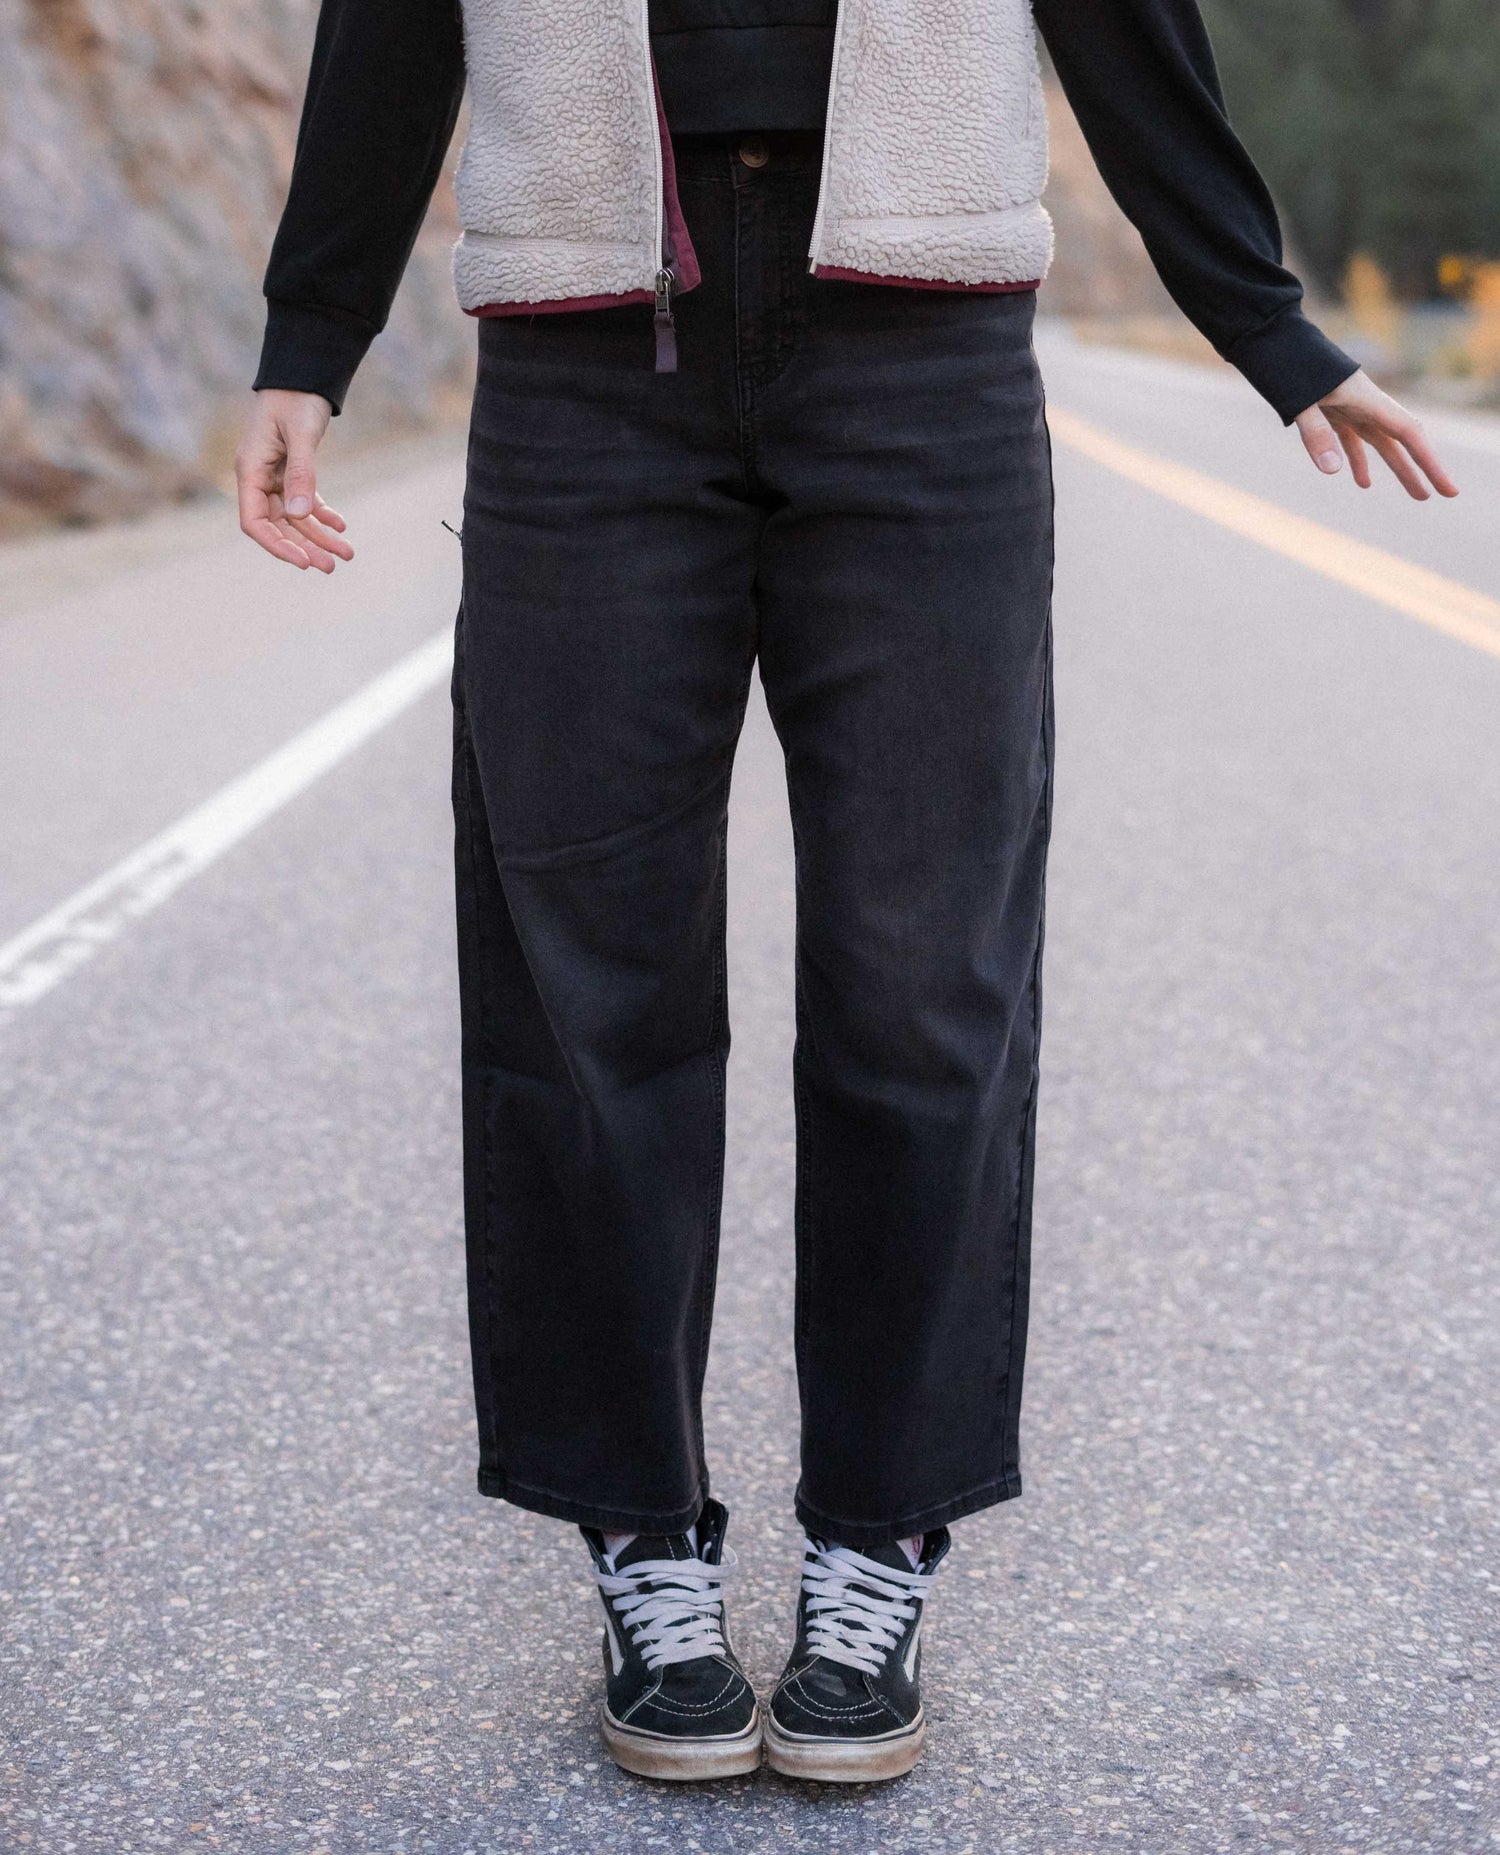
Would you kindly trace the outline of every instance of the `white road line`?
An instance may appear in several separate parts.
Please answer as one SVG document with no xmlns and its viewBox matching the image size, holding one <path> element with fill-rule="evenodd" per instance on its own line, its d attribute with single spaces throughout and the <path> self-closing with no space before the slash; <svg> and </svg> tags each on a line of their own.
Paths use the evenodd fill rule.
<svg viewBox="0 0 1500 1855">
<path fill-rule="evenodd" d="M 145 916 L 449 675 L 452 662 L 452 634 L 450 629 L 435 636 L 235 780 L 0 947 L 0 1024 L 56 987 L 138 919 Z"/>
</svg>

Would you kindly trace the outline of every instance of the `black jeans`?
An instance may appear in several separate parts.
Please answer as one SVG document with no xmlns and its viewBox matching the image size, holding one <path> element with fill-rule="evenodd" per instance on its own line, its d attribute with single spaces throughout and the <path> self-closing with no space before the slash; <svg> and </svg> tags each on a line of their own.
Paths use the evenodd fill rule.
<svg viewBox="0 0 1500 1855">
<path fill-rule="evenodd" d="M 700 1411 L 718 1249 L 728 1024 L 724 955 L 726 798 L 754 662 L 785 754 L 796 854 L 796 1356 L 802 1405 L 801 1521 L 854 1546 L 916 1533 L 1019 1493 L 1017 1430 L 1027 1303 L 1045 857 L 1050 823 L 1052 484 L 1029 292 L 998 294 L 811 279 L 805 265 L 819 173 L 817 137 L 783 131 L 759 168 L 737 159 L 735 136 L 676 137 L 680 194 L 704 281 L 675 301 L 680 371 L 655 373 L 650 304 L 481 320 L 462 524 L 463 586 L 453 687 L 467 1240 L 482 1492 L 579 1523 L 656 1533 L 689 1525 L 708 1491 Z"/>
</svg>

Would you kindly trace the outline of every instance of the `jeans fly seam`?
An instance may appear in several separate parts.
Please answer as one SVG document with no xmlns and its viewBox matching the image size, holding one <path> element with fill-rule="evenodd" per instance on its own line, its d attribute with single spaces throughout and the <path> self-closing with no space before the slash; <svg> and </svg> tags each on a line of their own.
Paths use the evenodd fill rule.
<svg viewBox="0 0 1500 1855">
<path fill-rule="evenodd" d="M 755 473 L 750 428 L 752 398 L 747 373 L 743 325 L 741 248 L 745 232 L 743 205 L 745 191 L 737 184 L 733 191 L 734 210 L 733 267 L 732 283 L 736 433 L 743 492 L 747 498 L 753 496 Z"/>
<path fill-rule="evenodd" d="M 805 301 L 806 282 L 796 282 L 803 215 L 799 209 L 804 203 L 795 189 L 777 188 L 771 195 L 777 206 L 775 238 L 768 242 L 776 257 L 774 337 L 771 346 L 771 366 L 762 373 L 760 384 L 768 387 L 780 379 L 797 351 L 801 311 Z"/>
</svg>

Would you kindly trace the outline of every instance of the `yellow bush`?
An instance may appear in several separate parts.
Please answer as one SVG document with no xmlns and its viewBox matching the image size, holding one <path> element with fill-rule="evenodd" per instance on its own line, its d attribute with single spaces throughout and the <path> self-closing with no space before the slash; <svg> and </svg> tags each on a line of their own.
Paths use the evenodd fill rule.
<svg viewBox="0 0 1500 1855">
<path fill-rule="evenodd" d="M 1447 354 L 1450 370 L 1465 376 L 1488 380 L 1500 379 L 1500 261 L 1451 255 L 1440 260 L 1438 280 L 1445 291 L 1464 300 L 1470 313 L 1466 328 Z"/>
<path fill-rule="evenodd" d="M 1399 352 L 1406 314 L 1394 297 L 1387 274 L 1373 256 L 1357 251 L 1349 260 L 1343 283 L 1343 294 L 1346 311 L 1359 334 L 1378 344 L 1394 358 Z"/>
<path fill-rule="evenodd" d="M 1468 342 L 1475 373 L 1485 378 L 1500 378 L 1500 262 L 1487 261 L 1477 265 L 1469 293 L 1469 303 L 1473 316 Z"/>
</svg>

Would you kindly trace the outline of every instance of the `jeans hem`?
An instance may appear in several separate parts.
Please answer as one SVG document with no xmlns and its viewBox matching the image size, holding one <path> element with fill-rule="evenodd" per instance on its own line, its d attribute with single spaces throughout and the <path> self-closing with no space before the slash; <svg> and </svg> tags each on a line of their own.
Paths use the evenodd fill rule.
<svg viewBox="0 0 1500 1855">
<path fill-rule="evenodd" d="M 837 1519 L 810 1505 L 799 1492 L 795 1504 L 796 1517 L 809 1533 L 856 1549 L 879 1545 L 937 1529 L 989 1507 L 1022 1495 L 1022 1480 L 1018 1469 L 951 1499 L 885 1523 L 853 1522 Z"/>
<path fill-rule="evenodd" d="M 661 1534 L 684 1532 L 696 1522 L 708 1497 L 707 1483 L 688 1505 L 666 1512 L 600 1506 L 522 1484 L 496 1471 L 479 1470 L 476 1485 L 481 1495 L 506 1501 L 528 1511 L 604 1531 Z"/>
</svg>

